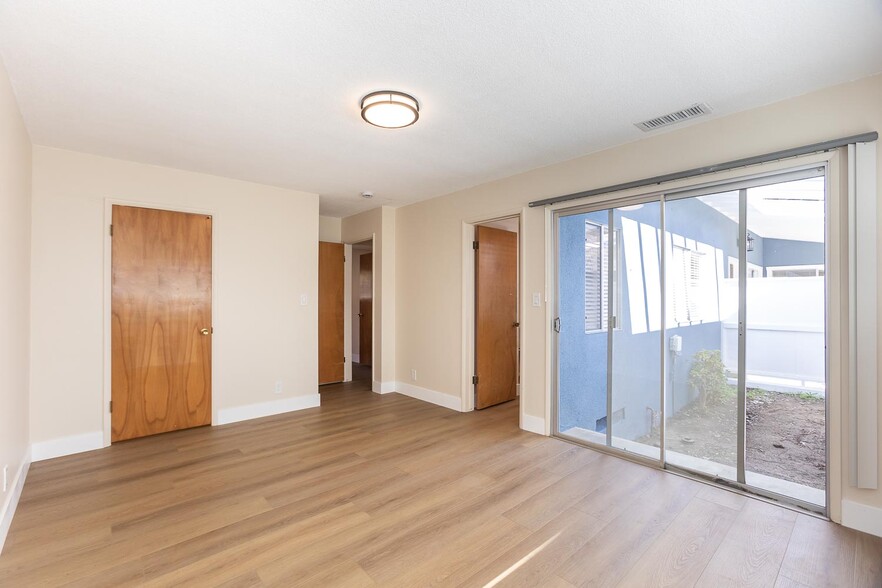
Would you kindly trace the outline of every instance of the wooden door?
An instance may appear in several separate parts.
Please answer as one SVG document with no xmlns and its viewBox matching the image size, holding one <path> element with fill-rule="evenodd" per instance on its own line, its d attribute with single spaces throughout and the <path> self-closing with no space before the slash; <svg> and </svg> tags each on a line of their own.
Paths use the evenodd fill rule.
<svg viewBox="0 0 882 588">
<path fill-rule="evenodd" d="M 319 316 L 319 384 L 324 384 L 344 381 L 344 246 L 340 243 L 319 242 L 319 298 L 318 302 Z"/>
<path fill-rule="evenodd" d="M 372 305 L 373 301 L 372 252 L 360 255 L 359 284 L 360 291 L 359 304 L 359 362 L 363 365 L 372 365 L 372 322 L 373 318 Z"/>
<path fill-rule="evenodd" d="M 475 409 L 481 409 L 515 399 L 517 395 L 518 364 L 517 275 L 518 235 L 513 232 L 488 227 L 476 226 L 475 273 L 475 361 L 477 381 L 475 385 Z"/>
<path fill-rule="evenodd" d="M 112 206 L 112 369 L 112 442 L 211 424 L 211 376 L 212 218 L 204 215 L 125 206 Z"/>
</svg>

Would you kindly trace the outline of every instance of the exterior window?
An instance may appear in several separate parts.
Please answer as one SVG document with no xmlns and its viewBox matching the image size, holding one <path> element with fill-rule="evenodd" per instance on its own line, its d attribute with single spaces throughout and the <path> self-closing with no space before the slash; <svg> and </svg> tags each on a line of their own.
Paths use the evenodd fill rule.
<svg viewBox="0 0 882 588">
<path fill-rule="evenodd" d="M 705 279 L 702 260 L 705 254 L 698 251 L 675 245 L 672 252 L 672 269 L 671 276 L 672 280 L 674 321 L 679 324 L 686 323 L 695 323 L 703 320 L 700 301 Z"/>
<path fill-rule="evenodd" d="M 768 277 L 778 278 L 779 277 L 824 277 L 824 265 L 805 265 L 803 266 L 789 266 L 771 267 L 767 268 Z"/>
<path fill-rule="evenodd" d="M 609 258 L 610 232 L 607 226 L 586 221 L 585 228 L 585 333 L 604 331 L 608 329 L 610 296 L 609 271 Z M 613 308 L 614 320 L 620 305 L 618 301 L 621 294 L 619 271 L 618 231 L 612 232 L 613 257 Z"/>
</svg>

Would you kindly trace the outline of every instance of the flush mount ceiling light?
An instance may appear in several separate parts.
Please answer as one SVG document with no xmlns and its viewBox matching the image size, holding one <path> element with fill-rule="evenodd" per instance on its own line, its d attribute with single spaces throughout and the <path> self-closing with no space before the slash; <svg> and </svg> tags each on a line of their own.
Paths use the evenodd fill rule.
<svg viewBox="0 0 882 588">
<path fill-rule="evenodd" d="M 419 119 L 419 104 L 416 99 L 405 93 L 394 91 L 378 91 L 366 95 L 361 102 L 361 114 L 363 119 L 370 124 L 383 128 L 403 128 L 413 124 Z"/>
</svg>

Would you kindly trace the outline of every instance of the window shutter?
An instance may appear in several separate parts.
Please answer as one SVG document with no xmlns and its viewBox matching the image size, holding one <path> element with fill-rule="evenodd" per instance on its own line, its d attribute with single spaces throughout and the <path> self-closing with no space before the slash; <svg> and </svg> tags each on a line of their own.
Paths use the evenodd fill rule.
<svg viewBox="0 0 882 588">
<path fill-rule="evenodd" d="M 602 274 L 601 226 L 586 221 L 585 230 L 585 331 L 598 331 L 601 327 L 602 304 L 601 300 Z"/>
</svg>

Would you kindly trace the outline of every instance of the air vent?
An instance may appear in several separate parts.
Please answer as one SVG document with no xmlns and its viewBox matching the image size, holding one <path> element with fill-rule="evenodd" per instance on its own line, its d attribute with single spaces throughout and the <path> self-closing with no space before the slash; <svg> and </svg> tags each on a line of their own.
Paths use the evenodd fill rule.
<svg viewBox="0 0 882 588">
<path fill-rule="evenodd" d="M 647 132 L 683 122 L 704 115 L 708 114 L 712 111 L 707 104 L 702 103 L 698 103 L 689 107 L 644 121 L 634 124 L 643 131 Z"/>
</svg>

